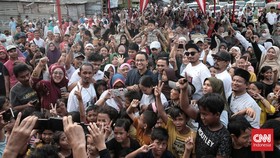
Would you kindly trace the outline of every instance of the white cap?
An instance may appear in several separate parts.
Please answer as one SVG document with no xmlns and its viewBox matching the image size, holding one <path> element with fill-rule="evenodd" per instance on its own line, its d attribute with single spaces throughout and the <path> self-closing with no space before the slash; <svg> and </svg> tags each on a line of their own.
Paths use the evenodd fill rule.
<svg viewBox="0 0 280 158">
<path fill-rule="evenodd" d="M 188 42 L 187 41 L 187 39 L 185 37 L 181 37 L 177 40 L 182 41 Z"/>
<path fill-rule="evenodd" d="M 150 49 L 155 49 L 153 48 L 157 49 L 160 49 L 161 48 L 161 44 L 157 41 L 153 41 L 150 45 Z"/>
<path fill-rule="evenodd" d="M 6 48 L 7 51 L 10 51 L 11 49 L 15 49 L 18 48 L 14 45 L 8 45 Z"/>
<path fill-rule="evenodd" d="M 200 41 L 203 43 L 204 43 L 204 39 L 202 38 L 197 38 L 195 39 L 194 40 L 195 45 L 196 44 Z"/>
<path fill-rule="evenodd" d="M 84 18 L 85 21 L 89 20 L 87 19 L 89 18 Z"/>
<path fill-rule="evenodd" d="M 90 47 L 94 48 L 93 44 L 89 43 L 87 44 L 86 44 L 85 48 Z"/>
</svg>

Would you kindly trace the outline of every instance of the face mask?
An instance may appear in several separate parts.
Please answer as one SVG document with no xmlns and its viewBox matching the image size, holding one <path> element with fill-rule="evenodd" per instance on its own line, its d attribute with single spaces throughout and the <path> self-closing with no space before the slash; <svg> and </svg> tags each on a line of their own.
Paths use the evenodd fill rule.
<svg viewBox="0 0 280 158">
<path fill-rule="evenodd" d="M 269 35 L 266 33 L 262 33 L 262 37 L 267 37 Z"/>
</svg>

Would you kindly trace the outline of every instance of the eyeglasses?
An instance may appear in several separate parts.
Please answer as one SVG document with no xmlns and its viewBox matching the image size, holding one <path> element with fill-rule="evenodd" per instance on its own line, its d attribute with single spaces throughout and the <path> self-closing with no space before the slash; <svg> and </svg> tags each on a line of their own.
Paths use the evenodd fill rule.
<svg viewBox="0 0 280 158">
<path fill-rule="evenodd" d="M 137 59 L 136 62 L 144 62 L 146 60 L 144 59 Z"/>
<path fill-rule="evenodd" d="M 191 52 L 187 52 L 187 50 L 184 54 L 187 56 L 192 55 L 190 56 L 194 56 L 197 52 L 193 51 Z"/>
</svg>

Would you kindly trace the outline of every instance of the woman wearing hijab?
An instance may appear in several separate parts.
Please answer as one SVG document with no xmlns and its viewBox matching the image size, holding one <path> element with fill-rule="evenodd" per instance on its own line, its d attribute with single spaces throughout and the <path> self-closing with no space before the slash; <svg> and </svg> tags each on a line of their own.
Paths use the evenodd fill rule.
<svg viewBox="0 0 280 158">
<path fill-rule="evenodd" d="M 107 90 L 102 93 L 99 99 L 96 103 L 96 105 L 102 106 L 105 105 L 105 104 L 114 108 L 119 112 L 121 109 L 125 108 L 125 98 L 124 96 L 126 92 L 125 85 L 125 79 L 122 74 L 116 73 L 112 78 L 110 84 L 110 89 Z"/>
<path fill-rule="evenodd" d="M 267 66 L 271 66 L 273 71 L 277 71 L 278 72 L 274 74 L 276 74 L 278 79 L 279 79 L 280 75 L 279 77 L 280 69 L 280 59 L 279 54 L 280 56 L 280 51 L 278 47 L 274 46 L 272 46 L 268 48 L 266 53 L 263 53 L 260 60 L 259 65 L 259 69 L 260 71 L 262 67 Z"/>
<path fill-rule="evenodd" d="M 104 74 L 104 80 L 108 83 L 108 87 L 110 87 L 110 85 L 109 80 L 110 82 L 113 76 L 116 72 L 116 70 L 115 66 L 111 64 L 107 64 L 104 68 L 104 72 L 103 70 Z"/>
<path fill-rule="evenodd" d="M 48 65 L 51 65 L 57 62 L 61 55 L 61 52 L 57 49 L 59 48 L 56 48 L 55 44 L 51 42 L 48 47 L 47 54 L 48 60 L 49 58 Z"/>
<path fill-rule="evenodd" d="M 9 56 L 8 56 L 6 48 L 4 46 L 0 46 L 0 62 L 3 64 L 7 61 L 9 60 Z"/>
<path fill-rule="evenodd" d="M 64 96 L 67 91 L 68 79 L 66 79 L 66 73 L 64 67 L 59 65 L 54 64 L 49 67 L 50 79 L 50 81 L 43 80 L 39 79 L 40 73 L 41 75 L 42 69 L 46 66 L 48 59 L 45 57 L 40 59 L 39 63 L 34 70 L 31 77 L 31 83 L 32 87 L 36 90 L 38 95 L 39 95 L 41 103 L 41 108 L 45 110 L 49 110 L 52 103 L 54 105 L 58 99 L 64 97 L 62 98 L 66 97 Z"/>
</svg>

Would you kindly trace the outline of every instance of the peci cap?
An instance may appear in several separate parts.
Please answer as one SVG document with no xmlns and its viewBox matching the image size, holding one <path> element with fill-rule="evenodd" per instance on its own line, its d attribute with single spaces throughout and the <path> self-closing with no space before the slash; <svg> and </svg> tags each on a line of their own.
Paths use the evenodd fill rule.
<svg viewBox="0 0 280 158">
<path fill-rule="evenodd" d="M 239 76 L 245 79 L 246 82 L 249 82 L 250 76 L 251 76 L 249 72 L 246 70 L 239 68 L 237 68 L 234 72 L 234 76 Z"/>
<path fill-rule="evenodd" d="M 212 54 L 213 58 L 216 58 L 214 57 L 219 58 L 225 61 L 231 61 L 231 56 L 228 52 L 224 51 L 220 51 L 215 54 Z"/>
<path fill-rule="evenodd" d="M 153 41 L 150 45 L 150 49 L 155 49 L 153 48 L 157 49 L 160 49 L 161 48 L 161 44 L 157 41 Z"/>
<path fill-rule="evenodd" d="M 6 47 L 7 51 L 9 51 L 13 49 L 14 49 L 18 48 L 14 45 L 9 45 Z"/>
</svg>

